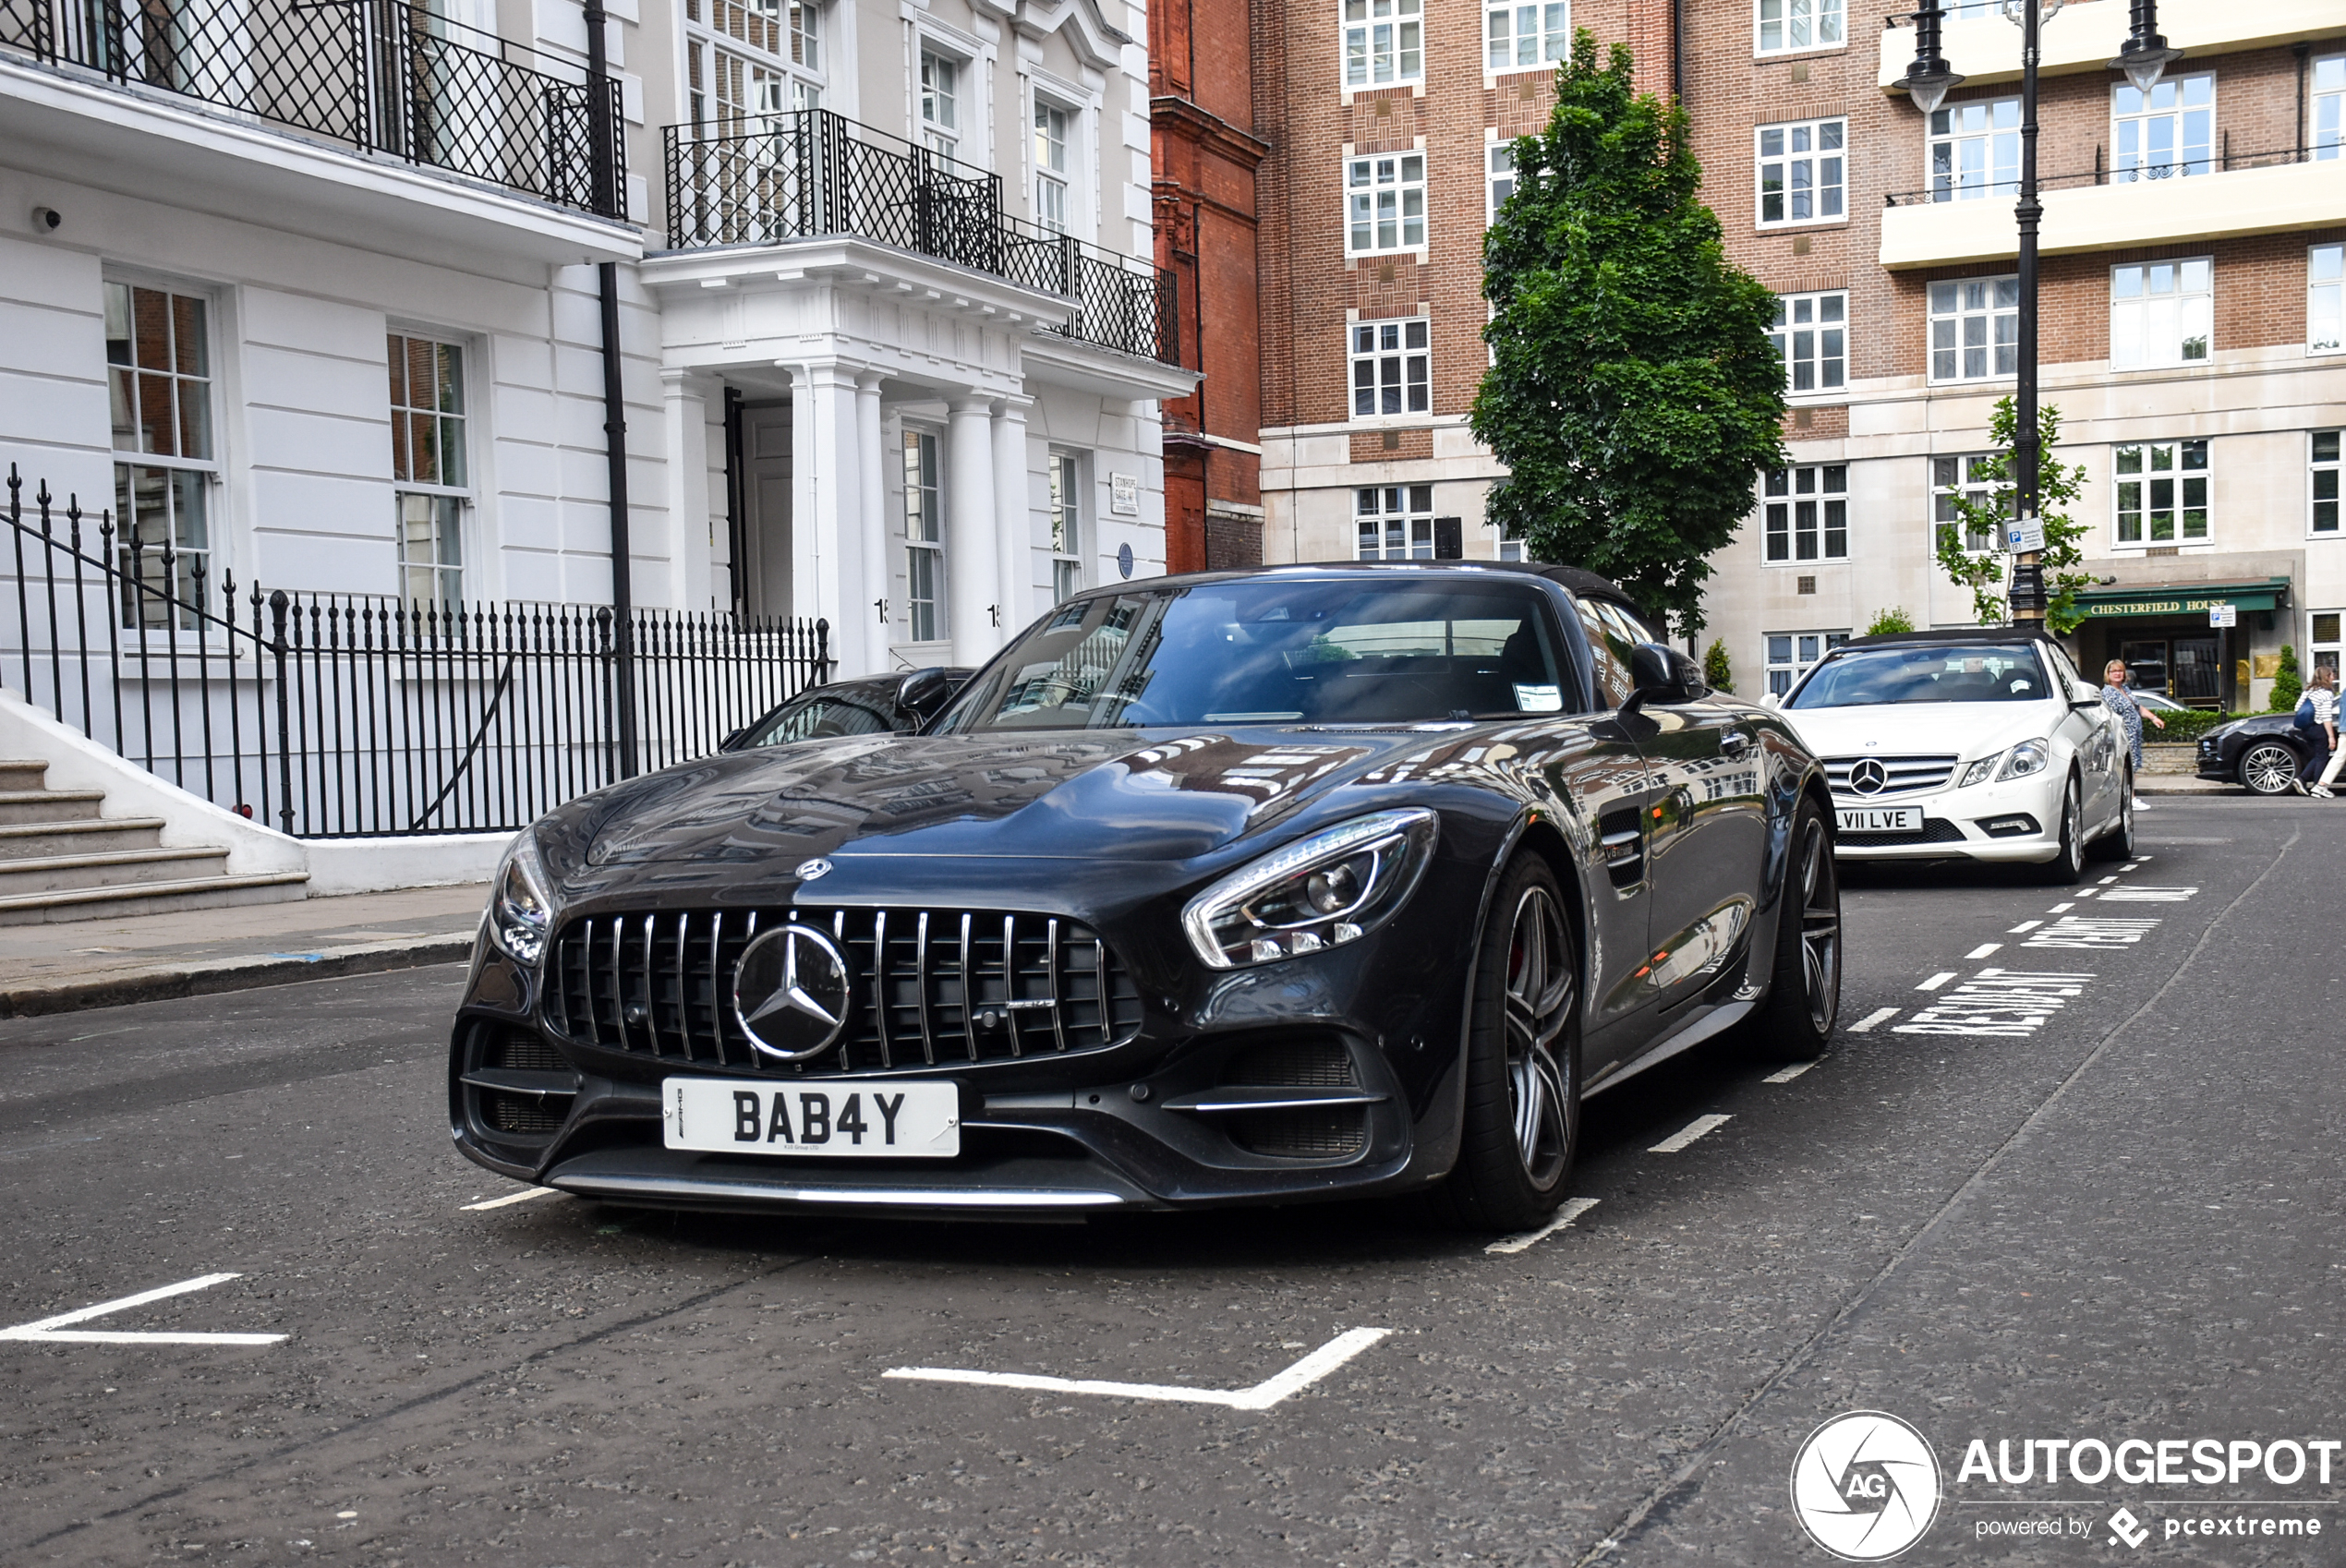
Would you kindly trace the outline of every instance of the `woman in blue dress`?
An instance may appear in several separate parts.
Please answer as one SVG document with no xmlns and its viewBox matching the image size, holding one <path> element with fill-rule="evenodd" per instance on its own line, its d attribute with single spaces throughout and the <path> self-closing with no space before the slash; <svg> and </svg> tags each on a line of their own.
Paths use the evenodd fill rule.
<svg viewBox="0 0 2346 1568">
<path fill-rule="evenodd" d="M 2127 733 L 2133 766 L 2133 777 L 2138 779 L 2143 765 L 2143 722 L 2146 718 L 2163 731 L 2165 722 L 2155 713 L 2146 712 L 2137 705 L 2128 688 L 2130 671 L 2122 660 L 2111 659 L 2105 669 L 2105 681 L 2100 694 L 2105 706 L 2119 717 Z M 2144 809 L 2138 795 L 2134 802 L 2135 809 Z"/>
</svg>

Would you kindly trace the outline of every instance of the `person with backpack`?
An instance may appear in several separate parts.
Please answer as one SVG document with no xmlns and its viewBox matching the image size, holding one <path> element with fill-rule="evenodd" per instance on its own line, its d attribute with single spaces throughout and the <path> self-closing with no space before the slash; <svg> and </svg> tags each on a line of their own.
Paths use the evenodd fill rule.
<svg viewBox="0 0 2346 1568">
<path fill-rule="evenodd" d="M 2326 799 L 2334 798 L 2328 785 L 2336 771 L 2338 699 L 2335 672 L 2326 665 L 2316 666 L 2293 718 L 2294 726 L 2314 751 L 2300 777 L 2292 781 L 2292 788 L 2299 793 Z M 2307 773 L 2316 778 L 2310 789 L 2304 780 Z"/>
<path fill-rule="evenodd" d="M 2138 780 L 2143 767 L 2143 722 L 2146 718 L 2163 731 L 2165 723 L 2156 713 L 2146 712 L 2136 704 L 2128 689 L 2130 670 L 2122 660 L 2112 658 L 2105 668 L 2105 683 L 2099 692 L 2104 706 L 2119 718 L 2127 733 L 2133 767 L 2132 777 Z M 2136 810 L 2146 809 L 2137 794 L 2133 802 Z"/>
</svg>

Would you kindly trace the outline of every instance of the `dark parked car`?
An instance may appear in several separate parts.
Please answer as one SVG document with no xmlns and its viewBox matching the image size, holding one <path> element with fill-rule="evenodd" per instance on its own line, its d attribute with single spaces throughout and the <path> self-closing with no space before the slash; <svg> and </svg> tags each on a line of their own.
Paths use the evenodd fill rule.
<svg viewBox="0 0 2346 1568">
<path fill-rule="evenodd" d="M 1731 1028 L 1763 1054 L 1810 1059 L 1825 1049 L 1839 1006 L 1840 921 L 1830 800 L 1819 765 L 1774 713 L 1706 690 L 1691 659 L 1662 645 L 1614 585 L 1565 568 L 1397 562 L 1203 574 L 1095 589 L 1065 601 L 994 658 L 922 734 L 865 734 L 725 754 L 615 786 L 565 805 L 520 835 L 501 870 L 452 1041 L 450 1116 L 458 1147 L 489 1169 L 609 1201 L 713 1209 L 1076 1213 L 1426 1191 L 1475 1228 L 1535 1225 L 1566 1195 L 1583 1096 Z"/>
<path fill-rule="evenodd" d="M 2198 777 L 2239 784 L 2255 793 L 2270 796 L 2289 792 L 2306 770 L 2314 751 L 2306 732 L 2295 729 L 2292 713 L 2258 715 L 2229 722 L 2209 730 L 2197 743 Z"/>
<path fill-rule="evenodd" d="M 721 750 L 730 752 L 816 739 L 914 730 L 942 709 L 972 672 L 965 668 L 934 667 L 834 682 L 807 689 L 775 707 L 756 721 L 728 738 Z"/>
</svg>

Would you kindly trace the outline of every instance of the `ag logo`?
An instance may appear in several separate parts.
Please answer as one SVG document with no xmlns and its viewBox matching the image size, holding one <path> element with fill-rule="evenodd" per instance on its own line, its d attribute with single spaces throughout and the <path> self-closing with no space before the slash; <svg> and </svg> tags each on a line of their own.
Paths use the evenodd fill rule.
<svg viewBox="0 0 2346 1568">
<path fill-rule="evenodd" d="M 1893 1557 L 1918 1540 L 1933 1521 L 1941 1494 L 1940 1466 L 1927 1441 L 1908 1423 L 1880 1412 L 1859 1411 L 1835 1417 L 1810 1433 L 1795 1460 L 1791 1479 L 1792 1507 L 1810 1538 L 1831 1554 L 1852 1562 L 1875 1562 Z"/>
<path fill-rule="evenodd" d="M 843 956 L 827 935 L 810 926 L 791 923 L 761 933 L 744 951 L 734 974 L 733 999 L 737 1018 L 758 1051 L 786 1062 L 804 1059 L 827 1048 L 843 1030 L 850 1006 L 850 978 Z"/>
</svg>

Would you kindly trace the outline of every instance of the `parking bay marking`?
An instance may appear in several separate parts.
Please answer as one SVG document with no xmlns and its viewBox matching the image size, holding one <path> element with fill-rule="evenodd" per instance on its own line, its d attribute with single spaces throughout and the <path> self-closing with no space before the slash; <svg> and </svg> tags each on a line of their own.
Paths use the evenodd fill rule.
<svg viewBox="0 0 2346 1568">
<path fill-rule="evenodd" d="M 1781 1085 L 1790 1083 L 1817 1065 L 1813 1060 L 1796 1064 L 1768 1075 L 1761 1080 L 1765 1083 Z"/>
<path fill-rule="evenodd" d="M 0 1341 L 60 1342 L 91 1344 L 266 1345 L 279 1343 L 288 1336 L 277 1333 L 113 1332 L 72 1330 L 67 1326 L 159 1300 L 200 1290 L 241 1277 L 236 1272 L 222 1272 L 195 1278 L 23 1325 L 0 1330 Z"/>
<path fill-rule="evenodd" d="M 2156 918 L 2065 917 L 2034 933 L 2022 944 L 2024 949 L 2060 949 L 2110 950 L 2137 945 L 2161 922 Z"/>
<path fill-rule="evenodd" d="M 937 1381 L 1167 1402 L 1211 1405 L 1248 1411 L 1264 1410 L 1325 1377 L 1393 1332 L 1383 1327 L 1348 1330 L 1268 1380 L 1242 1390 L 1216 1390 L 1094 1380 L 1081 1380 L 942 1368 L 891 1368 L 880 1374 L 884 1379 Z"/>
<path fill-rule="evenodd" d="M 1940 971 L 1922 982 L 1915 988 L 1924 991 L 1936 991 L 1956 976 L 1956 971 Z"/>
<path fill-rule="evenodd" d="M 1886 1020 L 1898 1015 L 1902 1008 L 1887 1007 L 1877 1009 L 1857 1022 L 1847 1026 L 1844 1032 L 1854 1033 L 1868 1032 Z"/>
<path fill-rule="evenodd" d="M 1733 1116 L 1723 1114 L 1713 1114 L 1698 1117 L 1676 1134 L 1650 1148 L 1649 1152 L 1681 1152 L 1695 1141 L 1727 1123 Z"/>
<path fill-rule="evenodd" d="M 2038 971 L 1989 968 L 1935 1000 L 1893 1031 L 1910 1034 L 2017 1037 L 2029 1037 L 2065 1007 L 2077 998 L 2096 977 L 2094 973 Z"/>
<path fill-rule="evenodd" d="M 2184 902 L 2195 896 L 2199 890 L 2198 887 L 2134 885 L 2110 888 L 2104 896 L 2103 903 L 2130 902 Z"/>
<path fill-rule="evenodd" d="M 559 1195 L 560 1189 L 549 1188 L 530 1188 L 498 1198 L 461 1206 L 461 1212 L 485 1212 L 542 1198 Z"/>
<path fill-rule="evenodd" d="M 1999 949 L 2001 943 L 1985 943 L 1965 955 L 1967 960 L 1976 960 L 1991 956 Z"/>
<path fill-rule="evenodd" d="M 2025 934 L 2036 928 L 2043 923 L 2039 920 L 2028 920 L 2008 930 L 2008 935 L 2020 935 Z"/>
<path fill-rule="evenodd" d="M 1486 1245 L 1486 1254 L 1504 1255 L 1518 1254 L 1548 1236 L 1568 1226 L 1598 1204 L 1599 1200 L 1591 1198 L 1575 1198 L 1564 1204 L 1547 1224 L 1536 1230 L 1506 1237 Z"/>
</svg>

